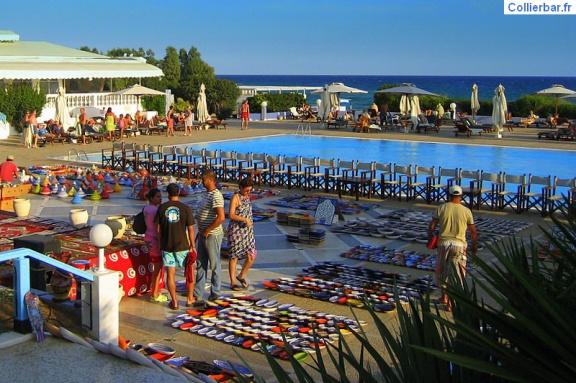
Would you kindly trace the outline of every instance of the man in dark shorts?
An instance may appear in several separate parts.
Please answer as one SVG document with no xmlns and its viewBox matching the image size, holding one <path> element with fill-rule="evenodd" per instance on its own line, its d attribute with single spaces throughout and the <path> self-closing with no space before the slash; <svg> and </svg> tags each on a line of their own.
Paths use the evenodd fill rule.
<svg viewBox="0 0 576 383">
<path fill-rule="evenodd" d="M 195 221 L 190 207 L 179 201 L 179 188 L 177 184 L 173 183 L 168 185 L 166 189 L 169 200 L 159 206 L 155 219 L 158 226 L 158 236 L 162 253 L 163 264 L 166 268 L 167 272 L 167 288 L 172 300 L 169 304 L 169 307 L 174 310 L 179 308 L 178 302 L 176 296 L 176 290 L 175 275 L 176 267 L 184 267 L 187 255 L 196 253 L 194 227 Z M 186 305 L 190 306 L 195 302 L 194 293 L 194 284 L 189 284 Z"/>
</svg>

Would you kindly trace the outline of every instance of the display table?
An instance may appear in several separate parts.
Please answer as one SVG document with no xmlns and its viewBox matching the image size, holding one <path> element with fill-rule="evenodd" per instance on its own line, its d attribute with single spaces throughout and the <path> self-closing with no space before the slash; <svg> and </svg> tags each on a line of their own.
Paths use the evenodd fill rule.
<svg viewBox="0 0 576 383">
<path fill-rule="evenodd" d="M 127 296 L 144 293 L 150 289 L 151 276 L 153 269 L 153 265 L 150 260 L 149 251 L 148 247 L 141 237 L 126 234 L 120 239 L 113 239 L 109 246 L 105 247 L 106 267 L 107 269 L 119 272 L 119 280 Z M 84 260 L 89 261 L 89 268 L 98 266 L 97 248 L 90 243 L 89 236 L 90 228 L 85 228 L 77 231 L 55 235 L 61 242 L 62 250 L 72 252 L 70 262 L 77 260 Z"/>
<path fill-rule="evenodd" d="M 0 215 L 0 251 L 12 250 L 14 248 L 13 239 L 34 234 L 56 237 L 60 242 L 62 252 L 71 252 L 69 263 L 75 260 L 88 260 L 91 268 L 98 265 L 97 248 L 90 243 L 89 237 L 90 227 L 78 230 L 73 228 L 66 222 L 43 218 L 33 217 L 19 218 L 12 213 L 2 211 Z M 144 293 L 150 289 L 150 284 L 153 267 L 149 255 L 149 249 L 141 237 L 126 234 L 120 239 L 113 239 L 109 246 L 105 247 L 106 268 L 119 272 L 119 280 L 127 296 Z"/>
</svg>

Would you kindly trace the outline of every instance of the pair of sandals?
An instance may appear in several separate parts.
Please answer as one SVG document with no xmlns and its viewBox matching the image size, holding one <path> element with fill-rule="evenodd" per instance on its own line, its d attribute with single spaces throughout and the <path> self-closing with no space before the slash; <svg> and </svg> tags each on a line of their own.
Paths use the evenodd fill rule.
<svg viewBox="0 0 576 383">
<path fill-rule="evenodd" d="M 241 286 L 234 284 L 230 286 L 230 289 L 234 291 L 241 291 L 244 287 L 244 289 L 248 289 L 249 288 L 249 284 L 247 283 L 245 279 L 243 279 L 238 276 L 236 278 L 239 283 L 240 281 Z"/>
</svg>

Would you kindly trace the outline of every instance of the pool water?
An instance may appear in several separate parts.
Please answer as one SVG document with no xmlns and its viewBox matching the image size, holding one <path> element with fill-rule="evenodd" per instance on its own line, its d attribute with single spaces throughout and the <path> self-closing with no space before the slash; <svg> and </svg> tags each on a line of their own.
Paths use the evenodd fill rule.
<svg viewBox="0 0 576 383">
<path fill-rule="evenodd" d="M 325 159 L 357 160 L 364 162 L 395 163 L 399 165 L 416 165 L 429 167 L 460 168 L 467 170 L 481 170 L 491 173 L 503 172 L 513 175 L 532 174 L 538 176 L 556 176 L 560 178 L 575 178 L 576 151 L 503 147 L 482 145 L 434 143 L 373 139 L 343 138 L 315 136 L 278 135 L 245 139 L 208 142 L 185 146 L 191 146 L 196 149 L 235 151 L 241 153 L 266 153 L 274 156 L 278 155 L 312 157 L 319 157 Z M 101 153 L 88 154 L 90 161 L 101 164 Z"/>
<path fill-rule="evenodd" d="M 469 170 L 482 170 L 491 173 L 505 172 L 512 175 L 532 174 L 538 176 L 554 175 L 560 178 L 576 178 L 576 151 L 569 151 L 517 148 L 459 144 L 429 143 L 375 139 L 340 138 L 318 136 L 308 136 L 282 135 L 267 137 L 213 142 L 194 145 L 195 149 L 204 148 L 211 150 L 221 149 L 225 151 L 236 151 L 240 153 L 266 153 L 273 155 L 316 157 L 327 159 L 333 158 L 350 161 L 357 160 L 364 162 L 395 163 L 399 165 L 416 165 L 429 167 L 458 168 Z"/>
</svg>

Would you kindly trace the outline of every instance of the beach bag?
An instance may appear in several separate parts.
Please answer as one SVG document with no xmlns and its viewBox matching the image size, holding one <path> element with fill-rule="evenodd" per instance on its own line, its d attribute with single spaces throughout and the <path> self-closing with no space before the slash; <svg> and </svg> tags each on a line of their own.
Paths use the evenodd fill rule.
<svg viewBox="0 0 576 383">
<path fill-rule="evenodd" d="M 147 228 L 143 212 L 143 210 L 135 216 L 132 225 L 132 230 L 137 234 L 145 234 Z"/>
<path fill-rule="evenodd" d="M 435 235 L 431 237 L 427 244 L 427 248 L 431 250 L 436 249 L 438 244 L 438 235 Z"/>
</svg>

